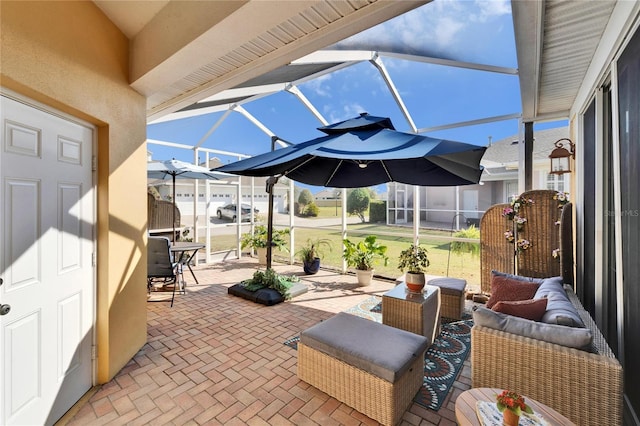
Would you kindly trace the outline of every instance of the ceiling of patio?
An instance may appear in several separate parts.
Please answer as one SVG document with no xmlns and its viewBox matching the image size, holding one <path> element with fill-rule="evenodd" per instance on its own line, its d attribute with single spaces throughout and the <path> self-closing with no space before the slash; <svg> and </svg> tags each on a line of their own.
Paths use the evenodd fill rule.
<svg viewBox="0 0 640 426">
<path fill-rule="evenodd" d="M 332 60 L 298 62 L 297 67 L 289 66 L 297 60 L 370 27 L 413 9 L 430 1 L 406 1 L 398 2 L 374 0 L 321 2 L 315 1 L 217 1 L 215 9 L 207 2 L 180 2 L 175 0 L 114 2 L 107 0 L 93 0 L 129 38 L 131 45 L 131 86 L 148 97 L 148 120 L 152 121 L 183 109 L 220 107 L 263 93 L 269 85 L 277 84 L 280 91 L 290 82 L 312 77 L 343 65 L 353 59 L 337 56 Z M 578 93 L 580 83 L 587 73 L 617 5 L 615 0 L 601 0 L 596 2 L 547 0 L 543 1 L 512 1 L 512 7 L 519 68 L 523 121 L 532 121 L 568 118 L 569 110 Z"/>
<path fill-rule="evenodd" d="M 130 40 L 131 55 L 130 72 L 131 86 L 147 97 L 147 114 L 150 121 L 185 107 L 195 102 L 258 77 L 305 55 L 334 43 L 428 2 L 411 0 L 400 1 L 358 0 L 325 2 L 313 1 L 126 1 L 94 0 L 95 4 L 121 29 Z"/>
</svg>

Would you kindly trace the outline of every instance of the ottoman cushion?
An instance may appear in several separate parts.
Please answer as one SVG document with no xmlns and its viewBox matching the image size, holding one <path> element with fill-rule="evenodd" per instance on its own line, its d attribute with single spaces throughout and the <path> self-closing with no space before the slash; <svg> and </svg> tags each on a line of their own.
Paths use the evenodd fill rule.
<svg viewBox="0 0 640 426">
<path fill-rule="evenodd" d="M 427 284 L 440 287 L 441 291 L 441 294 L 460 295 L 465 291 L 466 285 L 466 280 L 462 279 L 452 278 L 446 277 L 444 278 L 438 278 L 429 280 Z"/>
<path fill-rule="evenodd" d="M 429 343 L 427 338 L 402 330 L 359 317 L 345 313 L 339 313 L 333 317 L 315 325 L 301 333 L 300 341 L 304 344 L 362 370 L 366 371 L 391 383 L 395 383 L 406 371 L 414 361 L 416 357 L 423 357 Z"/>
</svg>

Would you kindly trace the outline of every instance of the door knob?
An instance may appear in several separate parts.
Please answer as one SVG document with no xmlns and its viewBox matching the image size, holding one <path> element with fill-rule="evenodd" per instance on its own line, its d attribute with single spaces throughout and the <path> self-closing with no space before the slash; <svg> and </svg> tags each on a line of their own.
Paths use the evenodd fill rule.
<svg viewBox="0 0 640 426">
<path fill-rule="evenodd" d="M 0 304 L 0 317 L 9 313 L 11 309 L 10 305 L 6 304 Z"/>
</svg>

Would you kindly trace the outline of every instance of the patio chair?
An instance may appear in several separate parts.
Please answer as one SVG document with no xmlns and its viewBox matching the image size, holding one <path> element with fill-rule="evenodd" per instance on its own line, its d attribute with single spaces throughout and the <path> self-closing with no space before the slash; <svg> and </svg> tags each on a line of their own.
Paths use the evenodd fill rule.
<svg viewBox="0 0 640 426">
<path fill-rule="evenodd" d="M 154 290 L 156 284 L 162 284 L 164 286 L 171 284 L 172 288 L 171 307 L 173 306 L 175 295 L 176 287 L 180 285 L 181 277 L 181 264 L 173 260 L 170 248 L 170 240 L 166 237 L 160 237 L 148 236 L 148 256 L 147 289 L 149 294 Z"/>
</svg>

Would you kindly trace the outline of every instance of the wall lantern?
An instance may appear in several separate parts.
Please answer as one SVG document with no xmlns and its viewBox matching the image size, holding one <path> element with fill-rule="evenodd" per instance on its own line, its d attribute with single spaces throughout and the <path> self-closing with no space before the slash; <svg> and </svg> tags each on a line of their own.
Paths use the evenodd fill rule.
<svg viewBox="0 0 640 426">
<path fill-rule="evenodd" d="M 575 159 L 575 145 L 569 138 L 562 138 L 555 142 L 554 144 L 556 148 L 551 152 L 549 156 L 551 163 L 550 174 L 559 174 L 570 173 L 571 171 L 570 157 Z M 570 149 L 565 148 L 566 142 L 569 148 Z"/>
</svg>

